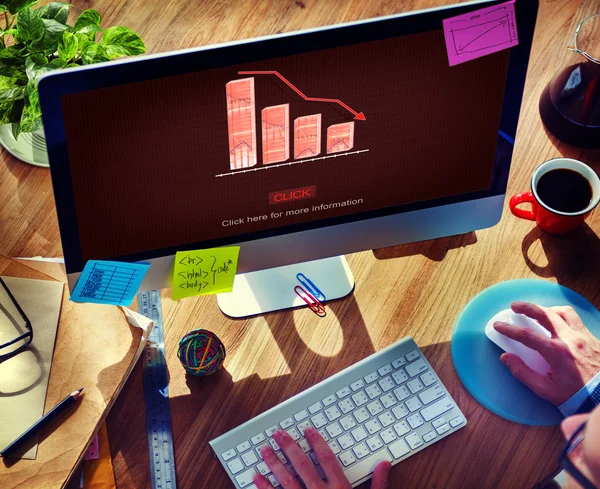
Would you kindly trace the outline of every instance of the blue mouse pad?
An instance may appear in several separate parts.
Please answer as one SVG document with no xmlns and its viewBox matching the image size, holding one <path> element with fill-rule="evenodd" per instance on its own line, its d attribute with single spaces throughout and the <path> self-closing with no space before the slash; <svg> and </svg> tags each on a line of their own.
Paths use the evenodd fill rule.
<svg viewBox="0 0 600 489">
<path fill-rule="evenodd" d="M 560 423 L 563 417 L 559 410 L 552 404 L 540 398 L 513 377 L 511 373 L 499 358 L 503 351 L 488 339 L 484 330 L 487 323 L 498 311 L 510 308 L 510 304 L 515 300 L 530 302 L 545 306 L 571 305 L 576 311 L 586 326 L 596 337 L 600 338 L 600 312 L 587 300 L 567 287 L 538 279 L 519 279 L 499 283 L 482 291 L 467 304 L 458 319 L 453 332 L 451 343 L 452 358 L 459 377 L 465 387 L 476 400 L 496 414 L 511 421 L 529 425 L 555 425 Z"/>
</svg>

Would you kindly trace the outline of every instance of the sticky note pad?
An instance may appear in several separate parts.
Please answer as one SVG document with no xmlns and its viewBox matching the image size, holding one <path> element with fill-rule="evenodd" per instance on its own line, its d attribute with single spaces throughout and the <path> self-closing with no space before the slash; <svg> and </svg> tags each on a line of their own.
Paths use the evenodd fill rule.
<svg viewBox="0 0 600 489">
<path fill-rule="evenodd" d="M 129 306 L 134 298 L 141 283 L 150 265 L 146 263 L 132 263 L 109 261 L 90 260 L 86 264 L 71 295 L 70 300 L 74 302 L 82 302 Z"/>
<path fill-rule="evenodd" d="M 172 291 L 172 298 L 176 300 L 192 296 L 213 294 L 227 292 L 232 290 L 237 267 L 240 246 L 218 248 L 180 252 L 176 252 Z"/>
<path fill-rule="evenodd" d="M 518 38 L 515 15 L 514 0 L 506 3 L 480 9 L 444 20 L 443 26 L 450 67 L 502 50 L 509 48 L 518 44 Z"/>
</svg>

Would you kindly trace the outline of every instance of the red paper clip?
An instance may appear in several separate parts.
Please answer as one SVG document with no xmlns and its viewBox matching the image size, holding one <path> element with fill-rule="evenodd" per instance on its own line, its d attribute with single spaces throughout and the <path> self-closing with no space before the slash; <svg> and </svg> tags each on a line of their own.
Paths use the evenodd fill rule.
<svg viewBox="0 0 600 489">
<path fill-rule="evenodd" d="M 306 291 L 303 287 L 298 285 L 294 287 L 295 293 L 309 306 L 312 311 L 320 317 L 325 317 L 326 313 L 325 309 L 322 303 L 317 299 L 310 293 Z"/>
</svg>

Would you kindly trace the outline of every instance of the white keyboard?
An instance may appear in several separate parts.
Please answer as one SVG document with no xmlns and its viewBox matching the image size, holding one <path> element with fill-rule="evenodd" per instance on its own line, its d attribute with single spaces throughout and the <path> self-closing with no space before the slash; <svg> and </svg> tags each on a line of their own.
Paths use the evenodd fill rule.
<svg viewBox="0 0 600 489">
<path fill-rule="evenodd" d="M 334 452 L 353 487 L 369 479 L 376 465 L 384 459 L 396 464 L 466 425 L 466 419 L 412 338 L 407 337 L 370 356 L 213 440 L 209 443 L 237 489 L 256 489 L 252 479 L 256 472 L 263 474 L 275 488 L 281 486 L 259 454 L 264 445 L 270 445 L 280 459 L 295 476 L 295 471 L 272 437 L 278 429 L 285 430 L 312 459 L 319 474 L 325 478 L 317 459 L 303 435 L 305 428 L 312 426 L 319 430 Z"/>
</svg>

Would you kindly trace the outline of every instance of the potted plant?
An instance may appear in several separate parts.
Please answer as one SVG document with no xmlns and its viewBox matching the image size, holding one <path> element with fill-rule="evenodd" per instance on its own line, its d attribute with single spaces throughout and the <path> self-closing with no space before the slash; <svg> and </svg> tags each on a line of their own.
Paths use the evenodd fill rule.
<svg viewBox="0 0 600 489">
<path fill-rule="evenodd" d="M 37 87 L 38 80 L 41 75 L 51 71 L 111 60 L 125 56 L 137 55 L 145 52 L 145 46 L 140 36 L 129 28 L 121 26 L 113 26 L 104 30 L 100 27 L 101 17 L 96 10 L 85 10 L 77 17 L 72 25 L 68 25 L 70 3 L 53 2 L 37 8 L 31 8 L 39 0 L 4 0 L 0 5 L 0 143 L 17 158 L 39 166 L 48 166 L 48 162 Z"/>
</svg>

